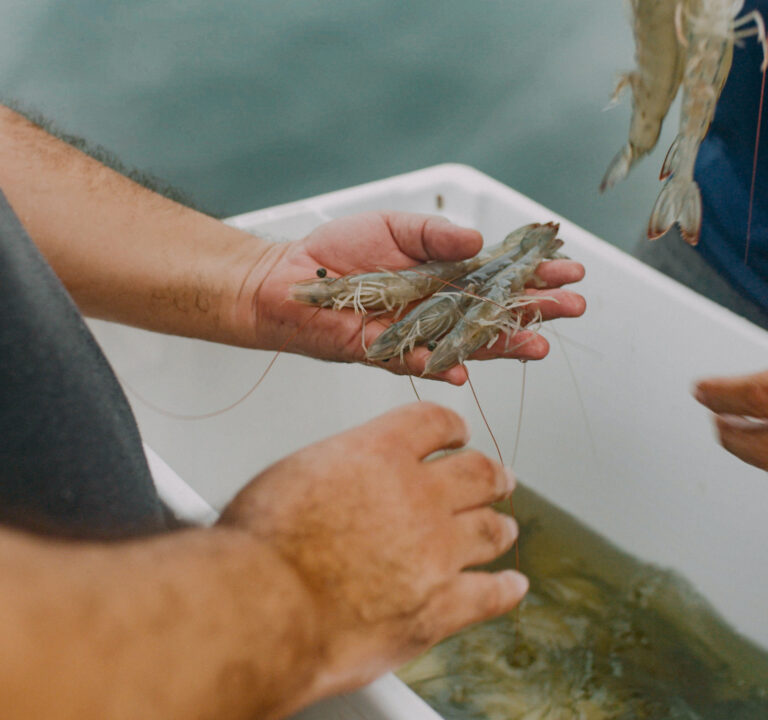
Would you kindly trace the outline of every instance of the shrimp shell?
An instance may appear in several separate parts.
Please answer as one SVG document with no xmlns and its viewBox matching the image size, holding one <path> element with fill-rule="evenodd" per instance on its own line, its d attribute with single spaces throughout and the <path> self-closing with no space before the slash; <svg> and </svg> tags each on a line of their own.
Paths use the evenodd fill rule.
<svg viewBox="0 0 768 720">
<path fill-rule="evenodd" d="M 365 314 L 367 310 L 401 311 L 411 302 L 434 292 L 456 278 L 476 268 L 478 259 L 455 262 L 430 262 L 402 271 L 381 271 L 334 278 L 313 279 L 295 284 L 292 289 L 292 299 L 307 304 L 339 310 L 350 306 L 357 313 Z"/>
<path fill-rule="evenodd" d="M 514 232 L 501 243 L 466 260 L 453 262 L 435 261 L 398 271 L 383 271 L 359 274 L 335 278 L 313 279 L 294 284 L 291 299 L 315 306 L 332 308 L 336 310 L 351 307 L 358 313 L 365 314 L 367 310 L 397 310 L 398 316 L 409 303 L 438 291 L 452 281 L 477 269 L 502 254 L 516 239 Z"/>
<path fill-rule="evenodd" d="M 471 299 L 469 309 L 464 316 L 439 343 L 427 362 L 424 374 L 435 374 L 461 363 L 478 349 L 493 342 L 500 332 L 507 330 L 513 332 L 521 328 L 519 314 L 514 311 L 542 299 L 524 294 L 525 283 L 532 278 L 541 261 L 550 257 L 563 245 L 563 241 L 556 237 L 557 226 L 546 225 L 526 237 L 526 251 L 519 260 L 509 265 L 489 280 L 482 290 L 482 298 Z"/>
<path fill-rule="evenodd" d="M 716 105 L 731 68 L 735 41 L 757 35 L 767 57 L 768 49 L 762 17 L 756 10 L 736 19 L 743 6 L 743 0 L 687 0 L 686 8 L 677 14 L 677 23 L 682 25 L 687 51 L 683 85 L 683 99 L 679 131 L 667 155 L 660 175 L 661 179 L 670 178 L 661 190 L 650 216 L 647 234 L 650 240 L 663 236 L 677 221 L 682 236 L 690 245 L 697 245 L 700 236 L 702 212 L 700 190 L 694 179 L 694 168 L 700 145 L 707 133 L 714 116 Z M 749 22 L 754 22 L 754 28 L 740 29 Z"/>
<path fill-rule="evenodd" d="M 450 330 L 460 318 L 469 297 L 491 277 L 510 262 L 516 260 L 525 251 L 522 245 L 529 234 L 541 226 L 538 222 L 520 228 L 510 233 L 500 245 L 488 251 L 488 254 L 496 254 L 499 248 L 506 249 L 504 253 L 464 277 L 457 279 L 455 283 L 421 303 L 402 319 L 385 330 L 366 351 L 367 358 L 371 360 L 386 360 L 412 350 L 416 345 L 438 339 Z"/>
<path fill-rule="evenodd" d="M 683 77 L 684 64 L 684 49 L 679 41 L 675 23 L 675 15 L 678 3 L 671 0 L 631 0 L 636 67 L 634 71 L 622 75 L 614 92 L 611 104 L 616 102 L 621 91 L 627 85 L 631 88 L 633 109 L 628 141 L 611 162 L 601 183 L 600 192 L 604 191 L 626 177 L 632 166 L 654 148 L 658 140 L 663 122 L 677 93 Z"/>
</svg>

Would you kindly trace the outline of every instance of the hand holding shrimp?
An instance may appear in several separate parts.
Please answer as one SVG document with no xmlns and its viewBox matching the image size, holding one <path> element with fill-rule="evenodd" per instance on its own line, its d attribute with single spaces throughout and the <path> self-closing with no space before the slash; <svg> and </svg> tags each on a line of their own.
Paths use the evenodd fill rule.
<svg viewBox="0 0 768 720">
<path fill-rule="evenodd" d="M 271 247 L 244 281 L 238 309 L 238 325 L 251 329 L 252 341 L 244 344 L 267 349 L 279 349 L 293 336 L 287 350 L 324 359 L 361 363 L 365 357 L 363 342 L 370 343 L 392 322 L 392 317 L 376 317 L 366 322 L 350 308 L 338 311 L 328 308 L 315 308 L 290 300 L 292 285 L 314 277 L 320 267 L 332 278 L 353 273 L 403 269 L 428 261 L 457 261 L 472 257 L 480 250 L 482 238 L 478 232 L 456 226 L 442 218 L 425 215 L 381 212 L 364 214 L 332 221 L 318 228 L 303 240 Z M 583 313 L 586 304 L 581 296 L 558 288 L 583 278 L 583 266 L 572 261 L 554 260 L 543 264 L 537 273 L 541 288 L 528 292 L 552 298 L 539 306 L 543 318 L 576 317 Z M 540 359 L 548 353 L 548 342 L 532 333 L 521 333 L 513 343 L 497 342 L 493 348 L 478 353 L 478 357 L 512 356 L 527 359 Z M 429 353 L 425 348 L 418 348 L 405 356 L 405 363 L 395 360 L 382 366 L 399 373 L 421 373 Z M 442 379 L 461 385 L 467 377 L 463 369 L 456 367 L 438 375 Z"/>
</svg>

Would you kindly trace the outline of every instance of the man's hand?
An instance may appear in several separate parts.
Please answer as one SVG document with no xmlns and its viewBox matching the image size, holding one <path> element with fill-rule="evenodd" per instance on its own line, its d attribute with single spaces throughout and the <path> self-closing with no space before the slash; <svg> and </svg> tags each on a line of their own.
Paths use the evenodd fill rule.
<svg viewBox="0 0 768 720">
<path fill-rule="evenodd" d="M 457 227 L 441 217 L 397 212 L 372 212 L 327 222 L 299 242 L 270 243 L 152 193 L 50 135 L 7 108 L 0 107 L 0 185 L 29 234 L 86 315 L 162 332 L 261 349 L 280 349 L 343 362 L 363 362 L 363 320 L 352 311 L 320 310 L 289 300 L 291 285 L 314 277 L 321 266 L 332 276 L 385 269 L 396 270 L 431 260 L 461 260 L 479 252 L 483 240 L 477 231 Z M 579 316 L 586 306 L 581 296 L 558 288 L 581 279 L 585 270 L 578 263 L 560 260 L 543 263 L 538 273 L 546 287 L 529 291 L 555 298 L 539 303 L 543 319 Z M 502 335 L 493 348 L 477 351 L 475 358 L 509 356 L 536 360 L 548 354 L 548 341 L 533 332 L 523 332 L 510 341 Z M 395 372 L 422 373 L 429 351 L 419 347 L 402 364 L 396 359 L 383 366 Z M 365 341 L 370 344 L 393 319 L 376 317 L 365 324 Z M 466 380 L 465 370 L 458 366 L 439 376 L 458 385 Z"/>
<path fill-rule="evenodd" d="M 429 460 L 436 451 L 461 447 L 468 441 L 466 423 L 452 411 L 425 402 L 394 410 L 366 424 L 302 450 L 266 470 L 241 492 L 221 516 L 221 526 L 241 528 L 278 552 L 296 572 L 310 593 L 319 634 L 322 660 L 314 698 L 360 686 L 468 624 L 504 613 L 518 604 L 527 589 L 527 579 L 515 571 L 491 573 L 466 570 L 490 561 L 510 548 L 518 534 L 514 519 L 491 510 L 489 504 L 510 495 L 515 481 L 501 465 L 470 449 Z"/>
<path fill-rule="evenodd" d="M 715 421 L 721 443 L 724 448 L 746 462 L 764 470 L 768 470 L 768 371 L 737 377 L 708 379 L 698 382 L 695 388 L 695 398 L 716 414 Z"/>
<path fill-rule="evenodd" d="M 476 231 L 456 226 L 441 217 L 409 213 L 372 212 L 330 221 L 318 228 L 301 241 L 273 246 L 246 278 L 241 295 L 243 302 L 237 310 L 237 323 L 259 337 L 259 346 L 277 349 L 287 343 L 287 350 L 322 358 L 348 362 L 364 361 L 363 335 L 367 346 L 392 322 L 392 316 L 376 317 L 366 322 L 351 310 L 316 309 L 287 299 L 294 283 L 314 278 L 318 268 L 325 268 L 330 276 L 385 269 L 400 269 L 431 260 L 460 260 L 476 254 L 482 247 L 482 236 Z M 541 265 L 538 274 L 547 287 L 528 291 L 549 297 L 538 305 L 544 319 L 579 316 L 585 311 L 585 301 L 580 295 L 559 289 L 563 285 L 581 280 L 585 268 L 573 261 L 552 261 Z M 540 359 L 548 353 L 548 342 L 540 335 L 523 331 L 508 343 L 506 337 L 500 337 L 493 347 L 476 353 L 475 358 L 512 357 L 523 359 Z M 423 370 L 429 353 L 425 348 L 418 348 L 405 357 L 405 365 L 395 359 L 383 366 L 395 372 L 420 374 Z M 465 369 L 456 366 L 439 377 L 460 385 L 466 380 Z"/>
</svg>

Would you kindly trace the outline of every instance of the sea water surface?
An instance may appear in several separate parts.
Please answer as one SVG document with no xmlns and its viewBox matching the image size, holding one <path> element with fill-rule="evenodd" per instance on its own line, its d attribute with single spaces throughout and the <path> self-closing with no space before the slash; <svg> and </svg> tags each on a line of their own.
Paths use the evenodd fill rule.
<svg viewBox="0 0 768 720">
<path fill-rule="evenodd" d="M 626 139 L 630 105 L 628 96 L 618 109 L 603 113 L 619 72 L 633 65 L 633 43 L 625 4 L 616 0 L 414 0 L 290 0 L 0 0 L 0 98 L 47 116 L 65 132 L 82 136 L 113 151 L 124 164 L 150 173 L 174 185 L 205 210 L 222 216 L 282 203 L 444 162 L 467 163 L 510 185 L 620 247 L 629 248 L 641 234 L 658 190 L 657 173 L 677 121 L 668 122 L 658 149 L 621 185 L 603 197 L 597 189 L 607 164 Z"/>
</svg>

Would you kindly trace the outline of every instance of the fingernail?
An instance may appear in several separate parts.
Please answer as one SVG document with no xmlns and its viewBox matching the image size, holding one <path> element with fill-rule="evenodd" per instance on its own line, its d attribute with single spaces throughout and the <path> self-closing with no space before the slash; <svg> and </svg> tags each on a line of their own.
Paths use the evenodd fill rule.
<svg viewBox="0 0 768 720">
<path fill-rule="evenodd" d="M 704 405 L 706 400 L 705 394 L 699 385 L 695 385 L 693 391 L 693 395 L 696 400 Z"/>
<path fill-rule="evenodd" d="M 508 493 L 512 493 L 516 486 L 516 477 L 511 467 L 505 465 L 504 470 L 507 480 L 506 485 L 506 489 Z"/>
<path fill-rule="evenodd" d="M 515 570 L 506 570 L 501 573 L 515 595 L 521 596 L 527 593 L 530 585 L 528 578 L 521 573 Z"/>
</svg>

